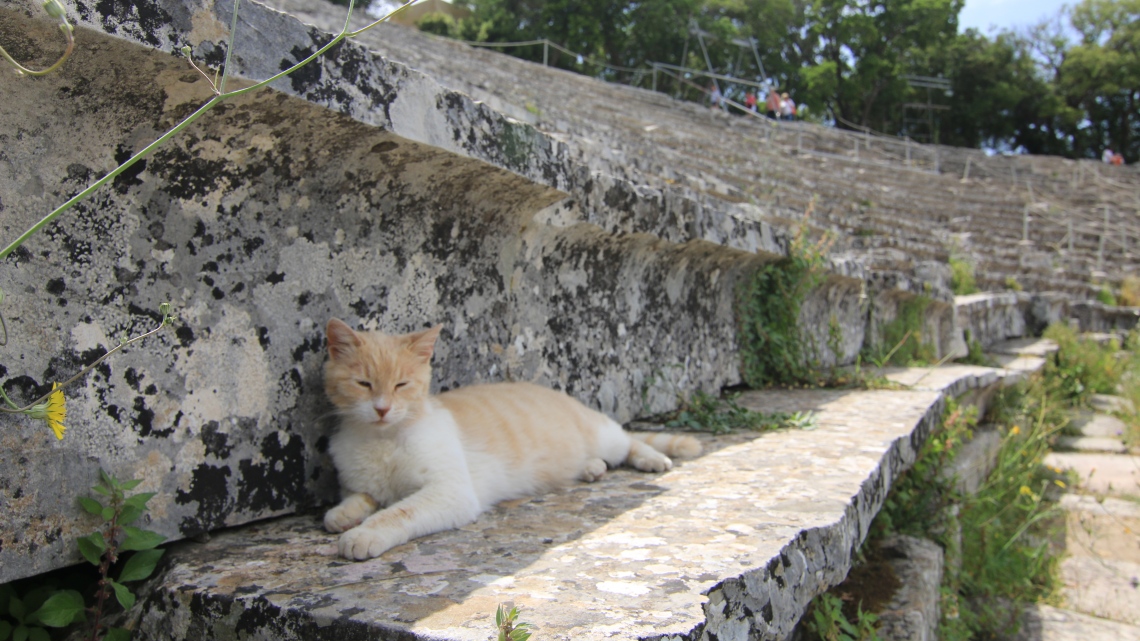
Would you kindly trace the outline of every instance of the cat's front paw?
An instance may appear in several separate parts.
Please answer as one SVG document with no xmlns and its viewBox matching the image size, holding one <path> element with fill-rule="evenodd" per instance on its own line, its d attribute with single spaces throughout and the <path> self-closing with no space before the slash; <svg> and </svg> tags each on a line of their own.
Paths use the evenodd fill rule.
<svg viewBox="0 0 1140 641">
<path fill-rule="evenodd" d="M 354 494 L 344 499 L 340 504 L 326 512 L 324 523 L 326 530 L 333 533 L 339 533 L 347 531 L 359 525 L 368 516 L 374 512 L 377 506 L 366 494 Z"/>
<path fill-rule="evenodd" d="M 389 549 L 402 542 L 394 539 L 384 531 L 363 527 L 358 527 L 345 532 L 339 539 L 338 544 L 340 555 L 348 559 L 360 561 L 378 557 Z"/>
</svg>

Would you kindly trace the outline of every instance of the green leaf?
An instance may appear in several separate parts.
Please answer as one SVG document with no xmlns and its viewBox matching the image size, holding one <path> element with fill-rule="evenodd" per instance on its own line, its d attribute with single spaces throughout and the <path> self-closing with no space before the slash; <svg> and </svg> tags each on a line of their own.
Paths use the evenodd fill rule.
<svg viewBox="0 0 1140 641">
<path fill-rule="evenodd" d="M 97 484 L 90 489 L 95 492 L 102 495 L 109 497 L 112 495 L 111 490 L 107 488 L 100 484 Z"/>
<path fill-rule="evenodd" d="M 10 600 L 9 605 L 9 613 L 12 618 L 16 619 L 19 623 L 23 623 L 26 614 L 26 610 L 22 600 L 13 595 Z"/>
<path fill-rule="evenodd" d="M 0 616 L 7 616 L 8 612 L 8 606 L 10 599 L 16 596 L 14 589 L 8 584 L 0 585 Z M 2 637 L 0 637 L 0 641 L 2 641 Z"/>
<path fill-rule="evenodd" d="M 142 483 L 143 479 L 131 479 L 120 484 L 120 488 L 124 491 L 128 491 L 132 490 L 140 484 Z"/>
<path fill-rule="evenodd" d="M 103 639 L 103 641 L 129 641 L 131 636 L 131 631 L 125 628 L 116 627 L 109 629 Z"/>
<path fill-rule="evenodd" d="M 125 586 L 120 583 L 114 581 L 110 581 L 110 584 L 114 591 L 117 599 L 124 609 L 129 609 L 134 605 L 136 598 L 134 594 Z"/>
<path fill-rule="evenodd" d="M 159 560 L 165 551 L 157 548 L 152 550 L 145 550 L 136 552 L 125 564 L 122 571 L 119 576 L 118 581 L 123 582 L 141 580 L 150 576 Z"/>
<path fill-rule="evenodd" d="M 121 509 L 117 522 L 120 525 L 124 525 L 135 522 L 143 513 L 143 509 L 130 505 L 125 504 Z"/>
<path fill-rule="evenodd" d="M 8 622 L 0 619 L 0 641 L 5 641 L 10 635 L 12 631 L 12 625 Z"/>
<path fill-rule="evenodd" d="M 150 491 L 133 495 L 125 500 L 124 504 L 129 505 L 144 510 L 146 509 L 146 503 L 157 494 Z"/>
<path fill-rule="evenodd" d="M 100 511 L 100 515 L 105 521 L 109 521 L 115 516 L 115 511 L 113 507 L 109 506 L 103 506 Z"/>
<path fill-rule="evenodd" d="M 76 621 L 85 620 L 85 605 L 82 596 L 74 590 L 66 590 L 57 593 L 46 600 L 43 605 L 30 616 L 29 620 L 35 621 L 45 626 L 52 627 L 64 627 Z"/>
<path fill-rule="evenodd" d="M 89 563 L 96 566 L 100 565 L 102 555 L 106 550 L 106 544 L 102 535 L 99 531 L 85 537 L 81 537 L 77 539 L 78 547 L 81 554 Z"/>
<path fill-rule="evenodd" d="M 13 641 L 26 641 L 28 637 L 29 632 L 27 627 L 21 624 L 16 627 L 13 633 L 12 637 Z"/>
<path fill-rule="evenodd" d="M 94 515 L 101 516 L 103 508 L 102 504 L 95 499 L 88 497 L 79 497 L 78 501 L 81 507 L 87 512 Z"/>
<path fill-rule="evenodd" d="M 101 467 L 99 471 L 99 476 L 100 484 L 108 489 L 112 489 L 117 487 L 117 483 L 115 479 L 111 476 L 104 470 Z"/>
<path fill-rule="evenodd" d="M 38 627 L 32 627 L 28 629 L 29 633 L 28 637 L 29 641 L 51 641 L 51 638 L 49 634 L 45 629 Z"/>
<path fill-rule="evenodd" d="M 122 528 L 126 534 L 126 538 L 121 544 L 119 549 L 123 551 L 138 550 L 146 550 L 154 548 L 166 540 L 166 537 L 151 531 L 129 526 Z"/>
</svg>

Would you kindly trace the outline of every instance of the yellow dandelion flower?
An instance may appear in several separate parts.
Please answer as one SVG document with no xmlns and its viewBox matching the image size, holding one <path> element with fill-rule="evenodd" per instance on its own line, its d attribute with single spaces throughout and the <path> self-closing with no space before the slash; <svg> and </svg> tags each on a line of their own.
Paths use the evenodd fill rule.
<svg viewBox="0 0 1140 641">
<path fill-rule="evenodd" d="M 1020 429 L 1019 426 L 1015 425 L 1009 430 L 1012 435 L 1016 435 L 1020 433 Z"/>
<path fill-rule="evenodd" d="M 55 435 L 57 439 L 63 440 L 66 427 L 63 423 L 66 418 L 66 408 L 64 396 L 57 383 L 53 383 L 53 390 L 46 403 L 36 405 L 27 413 L 33 418 L 45 420 Z"/>
<path fill-rule="evenodd" d="M 1032 489 L 1024 485 L 1020 487 L 1020 494 L 1027 496 L 1032 496 L 1033 494 Z"/>
</svg>

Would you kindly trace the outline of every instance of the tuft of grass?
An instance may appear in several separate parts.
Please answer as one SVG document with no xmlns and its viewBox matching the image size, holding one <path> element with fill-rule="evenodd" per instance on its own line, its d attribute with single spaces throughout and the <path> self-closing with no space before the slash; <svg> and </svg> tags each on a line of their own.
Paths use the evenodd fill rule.
<svg viewBox="0 0 1140 641">
<path fill-rule="evenodd" d="M 979 292 L 976 282 L 975 269 L 974 264 L 967 260 L 956 256 L 952 256 L 949 260 L 949 264 L 951 271 L 951 289 L 955 295 L 967 295 Z"/>
<path fill-rule="evenodd" d="M 923 339 L 926 311 L 931 301 L 928 297 L 920 295 L 899 304 L 895 318 L 881 327 L 879 333 L 879 340 L 864 349 L 864 355 L 868 361 L 879 367 L 894 365 L 912 366 L 929 364 L 937 360 L 934 345 Z"/>
<path fill-rule="evenodd" d="M 1066 325 L 1057 323 L 1046 329 L 1043 336 L 1057 342 L 1059 349 L 1048 361 L 1046 367 L 1046 376 L 1052 380 L 1063 400 L 1075 406 L 1085 406 L 1093 393 L 1114 394 L 1127 368 L 1127 359 L 1117 358 L 1121 346 L 1114 342 L 1104 346 L 1094 341 L 1082 340 L 1076 331 Z"/>
<path fill-rule="evenodd" d="M 736 395 L 721 399 L 698 390 L 681 408 L 665 417 L 664 423 L 666 427 L 718 434 L 726 434 L 738 429 L 753 431 L 765 431 L 784 428 L 812 429 L 816 426 L 814 413 L 808 412 L 780 412 L 766 413 L 754 411 L 739 405 L 736 401 Z"/>
<path fill-rule="evenodd" d="M 824 254 L 829 243 L 827 238 L 815 243 L 808 236 L 807 219 L 813 209 L 809 206 L 805 218 L 796 231 L 787 256 L 760 268 L 748 279 L 743 280 L 736 293 L 736 313 L 743 379 L 749 387 L 758 388 L 773 385 L 792 385 L 817 382 L 818 365 L 813 346 L 800 329 L 799 317 L 804 300 L 824 279 Z"/>
<path fill-rule="evenodd" d="M 1101 303 L 1106 305 L 1113 306 L 1117 306 L 1117 299 L 1109 285 L 1105 284 L 1096 292 L 1096 300 Z"/>
<path fill-rule="evenodd" d="M 1010 276 L 1005 279 L 1005 286 L 1007 290 L 1018 292 L 1023 291 L 1023 287 L 1015 276 Z"/>
<path fill-rule="evenodd" d="M 1120 305 L 1124 306 L 1135 307 L 1140 306 L 1140 277 L 1133 275 L 1129 275 L 1124 277 L 1120 285 L 1120 292 L 1117 298 Z"/>
<path fill-rule="evenodd" d="M 850 618 L 845 614 L 842 599 L 830 593 L 823 593 L 813 600 L 805 617 L 808 641 L 880 641 L 877 632 L 879 617 L 875 613 L 863 611 L 861 606 L 856 604 L 854 616 Z"/>
</svg>

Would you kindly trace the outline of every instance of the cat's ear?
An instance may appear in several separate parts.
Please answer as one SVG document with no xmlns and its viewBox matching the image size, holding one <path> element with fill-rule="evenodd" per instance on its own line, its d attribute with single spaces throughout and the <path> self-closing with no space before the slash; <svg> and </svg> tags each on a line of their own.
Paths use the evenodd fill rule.
<svg viewBox="0 0 1140 641">
<path fill-rule="evenodd" d="M 423 331 L 411 334 L 408 337 L 409 342 L 408 347 L 411 352 L 426 361 L 430 361 L 434 350 L 434 346 L 442 328 L 442 325 L 437 325 L 433 327 Z"/>
<path fill-rule="evenodd" d="M 361 338 L 344 322 L 335 318 L 328 320 L 326 329 L 329 353 L 332 359 L 340 359 L 354 352 L 356 348 L 362 344 Z"/>
</svg>

